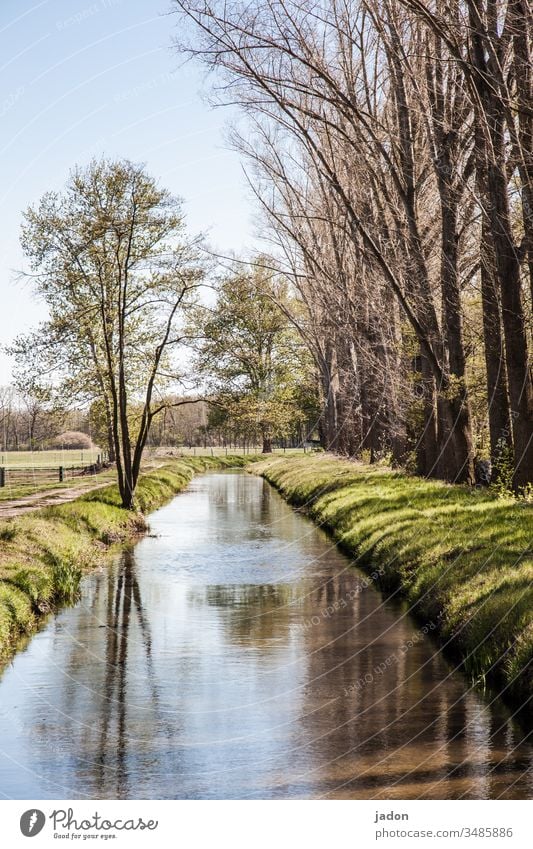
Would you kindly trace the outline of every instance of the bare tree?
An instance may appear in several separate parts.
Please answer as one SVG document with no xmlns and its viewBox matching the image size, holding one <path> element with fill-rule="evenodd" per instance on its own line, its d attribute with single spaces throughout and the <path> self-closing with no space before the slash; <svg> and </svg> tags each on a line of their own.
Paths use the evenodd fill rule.
<svg viewBox="0 0 533 849">
<path fill-rule="evenodd" d="M 296 4 L 289 0 L 228 4 L 176 0 L 197 29 L 192 44 L 181 46 L 218 71 L 218 100 L 239 102 L 253 125 L 252 140 L 240 144 L 267 181 L 256 193 L 279 235 L 307 312 L 307 325 L 301 327 L 321 370 L 327 430 L 338 432 L 329 443 L 338 450 L 352 451 L 350 440 L 342 441 L 347 395 L 357 396 L 349 416 L 372 417 L 372 429 L 396 431 L 398 385 L 409 381 L 420 398 L 417 432 L 419 471 L 455 481 L 474 482 L 474 449 L 464 328 L 464 298 L 474 279 L 480 281 L 483 297 L 487 387 L 493 459 L 497 448 L 496 432 L 512 417 L 516 489 L 531 481 L 531 395 L 521 265 L 529 250 L 527 209 L 531 124 L 528 103 L 531 84 L 529 35 L 523 36 L 529 13 L 523 3 L 510 3 L 504 16 L 490 2 L 425 6 L 417 0 L 354 1 Z M 523 244 L 516 244 L 510 212 L 510 176 L 521 182 Z M 375 374 L 388 373 L 381 384 L 390 397 L 384 411 L 366 390 L 376 385 Z M 505 338 L 505 359 L 498 337 L 500 314 Z M 368 422 L 360 427 L 363 441 L 369 431 Z M 506 409 L 506 382 L 513 415 Z M 409 352 L 409 336 L 413 335 L 417 349 Z M 401 375 L 400 381 L 390 380 L 390 372 Z M 356 348 L 365 339 L 365 355 Z"/>
</svg>

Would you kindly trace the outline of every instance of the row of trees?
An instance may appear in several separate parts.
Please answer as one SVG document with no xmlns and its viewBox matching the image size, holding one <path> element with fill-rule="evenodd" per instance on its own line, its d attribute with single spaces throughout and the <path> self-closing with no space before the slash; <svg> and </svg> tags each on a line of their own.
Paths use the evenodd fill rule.
<svg viewBox="0 0 533 849">
<path fill-rule="evenodd" d="M 323 409 L 322 423 L 325 446 L 354 455 L 368 447 L 374 457 L 385 451 L 403 463 L 411 456 L 418 472 L 452 481 L 474 482 L 474 461 L 486 442 L 495 472 L 510 461 L 516 491 L 533 481 L 533 393 L 530 365 L 533 270 L 533 141 L 532 12 L 528 0 L 430 0 L 335 0 L 238 2 L 175 0 L 191 24 L 189 41 L 178 46 L 216 70 L 218 101 L 239 102 L 246 115 L 245 129 L 234 133 L 234 144 L 248 157 L 250 184 L 260 204 L 278 264 L 299 294 L 299 309 L 290 316 L 313 357 L 319 376 Z"/>
<path fill-rule="evenodd" d="M 2 451 L 15 451 L 38 450 L 42 448 L 50 447 L 51 439 L 57 434 L 67 431 L 81 431 L 90 435 L 91 430 L 89 417 L 87 411 L 50 407 L 44 399 L 38 395 L 18 391 L 12 386 L 0 386 L 0 447 Z"/>
<path fill-rule="evenodd" d="M 253 397 L 246 398 L 245 387 L 230 396 L 223 392 L 207 401 L 172 395 L 165 398 L 165 406 L 160 415 L 154 417 L 146 445 L 148 449 L 167 448 L 218 447 L 239 450 L 261 447 L 262 427 L 267 426 L 269 435 L 278 441 L 294 446 L 301 445 L 315 422 L 305 417 L 305 410 L 296 409 L 294 420 L 286 414 L 281 422 L 275 411 L 273 416 L 267 419 L 264 411 L 261 419 L 253 416 Z M 66 398 L 43 399 L 30 395 L 11 386 L 1 386 L 0 391 L 0 452 L 84 449 L 98 446 L 103 457 L 108 459 L 107 424 L 101 414 L 102 406 L 98 399 L 88 407 L 74 408 Z M 128 415 L 133 428 L 138 422 L 143 410 L 133 400 L 129 406 Z"/>
<path fill-rule="evenodd" d="M 215 284 L 215 300 L 200 295 L 213 276 L 200 239 L 188 236 L 180 203 L 139 166 L 126 161 L 96 161 L 73 172 L 63 194 L 49 193 L 25 214 L 22 240 L 36 290 L 48 307 L 49 317 L 34 333 L 18 338 L 10 349 L 17 362 L 17 384 L 30 397 L 46 397 L 51 409 L 59 397 L 90 411 L 91 425 L 115 462 L 123 505 L 132 508 L 144 448 L 181 407 L 202 403 L 206 419 L 196 430 L 226 440 L 230 434 L 270 449 L 274 437 L 296 440 L 318 423 L 324 447 L 351 455 L 389 456 L 424 475 L 474 483 L 476 457 L 488 452 L 496 476 L 511 466 L 514 490 L 528 489 L 533 479 L 533 392 L 530 365 L 533 276 L 533 199 L 532 18 L 528 0 L 431 0 L 332 0 L 239 2 L 175 0 L 192 26 L 189 43 L 180 46 L 216 70 L 219 100 L 240 104 L 247 119 L 232 138 L 249 163 L 248 177 L 262 213 L 262 232 L 274 245 L 271 258 L 260 255 L 252 268 L 234 262 Z M 187 367 L 185 351 L 193 351 L 195 375 Z"/>
</svg>

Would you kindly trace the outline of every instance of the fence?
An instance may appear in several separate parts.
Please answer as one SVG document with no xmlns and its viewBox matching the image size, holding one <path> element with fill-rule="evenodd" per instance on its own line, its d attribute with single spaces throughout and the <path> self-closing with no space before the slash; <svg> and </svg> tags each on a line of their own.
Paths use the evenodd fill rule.
<svg viewBox="0 0 533 849">
<path fill-rule="evenodd" d="M 0 466 L 0 488 L 8 486 L 40 485 L 54 482 L 61 483 L 78 477 L 95 474 L 102 469 L 101 460 L 99 456 L 97 462 L 90 465 L 69 465 L 28 467 L 14 466 Z"/>
<path fill-rule="evenodd" d="M 247 445 L 244 449 L 242 446 L 229 446 L 225 447 L 219 446 L 210 447 L 196 446 L 180 446 L 172 448 L 151 448 L 145 451 L 145 456 L 163 458 L 167 456 L 216 456 L 241 455 L 259 455 L 262 451 L 262 445 L 252 446 Z M 306 443 L 296 448 L 275 446 L 271 449 L 273 454 L 293 453 L 306 453 L 314 448 L 311 443 Z"/>
</svg>

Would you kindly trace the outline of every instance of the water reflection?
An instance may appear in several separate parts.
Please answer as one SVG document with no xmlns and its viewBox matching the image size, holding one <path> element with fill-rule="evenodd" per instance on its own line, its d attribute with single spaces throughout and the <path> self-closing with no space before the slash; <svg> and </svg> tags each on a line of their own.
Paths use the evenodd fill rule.
<svg viewBox="0 0 533 849">
<path fill-rule="evenodd" d="M 144 673 L 146 677 L 146 695 L 153 711 L 157 716 L 159 704 L 156 676 L 153 669 L 150 626 L 143 609 L 139 582 L 135 572 L 136 566 L 133 552 L 127 551 L 124 556 L 117 573 L 109 576 L 107 591 L 106 616 L 105 633 L 105 679 L 102 695 L 102 721 L 99 737 L 99 780 L 103 785 L 107 769 L 111 768 L 116 777 L 116 796 L 123 796 L 127 778 L 126 762 L 127 758 L 128 696 L 128 647 L 137 640 L 140 649 L 144 651 Z M 143 659 L 137 656 L 134 667 L 137 673 Z"/>
<path fill-rule="evenodd" d="M 413 623 L 398 604 L 385 603 L 366 576 L 354 569 L 318 529 L 288 507 L 264 481 L 244 474 L 215 474 L 196 479 L 187 492 L 151 517 L 156 538 L 146 538 L 109 569 L 86 580 L 81 603 L 54 618 L 4 674 L 0 687 L 0 792 L 16 798 L 76 797 L 205 798 L 347 797 L 352 798 L 530 798 L 532 750 L 501 704 L 487 705 L 442 658 L 420 624 Z"/>
</svg>

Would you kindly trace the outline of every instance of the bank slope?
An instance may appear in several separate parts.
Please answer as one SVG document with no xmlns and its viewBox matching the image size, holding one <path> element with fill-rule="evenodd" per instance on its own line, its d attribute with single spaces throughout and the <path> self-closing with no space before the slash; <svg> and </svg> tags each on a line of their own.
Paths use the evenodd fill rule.
<svg viewBox="0 0 533 849">
<path fill-rule="evenodd" d="M 31 632 L 40 618 L 60 603 L 71 603 L 77 596 L 82 575 L 102 562 L 113 546 L 130 541 L 147 528 L 144 514 L 159 507 L 187 486 L 195 473 L 212 469 L 244 465 L 250 458 L 237 457 L 217 458 L 199 457 L 173 461 L 141 476 L 137 491 L 138 513 L 121 509 L 118 488 L 113 485 L 89 493 L 71 502 L 29 513 L 16 519 L 0 522 L 0 658 L 9 656 L 15 641 L 21 634 Z"/>
<path fill-rule="evenodd" d="M 531 505 L 497 497 L 485 490 L 462 487 L 406 476 L 386 469 L 360 465 L 326 455 L 309 457 L 267 460 L 254 467 L 292 503 L 306 508 L 313 519 L 332 532 L 337 543 L 363 567 L 378 568 L 381 588 L 388 593 L 398 591 L 404 595 L 416 616 L 439 623 L 440 640 L 459 658 L 465 671 L 476 682 L 490 681 L 505 697 L 518 705 L 530 706 L 533 692 L 533 556 L 532 543 L 533 510 Z"/>
</svg>

